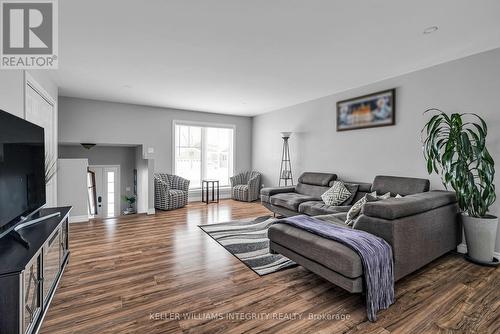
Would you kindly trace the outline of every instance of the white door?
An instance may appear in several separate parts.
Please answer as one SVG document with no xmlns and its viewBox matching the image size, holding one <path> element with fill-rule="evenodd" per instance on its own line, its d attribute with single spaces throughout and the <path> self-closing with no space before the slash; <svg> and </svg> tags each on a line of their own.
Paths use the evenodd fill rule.
<svg viewBox="0 0 500 334">
<path fill-rule="evenodd" d="M 46 202 L 48 207 L 53 207 L 57 205 L 57 188 L 55 171 L 57 171 L 57 132 L 56 121 L 57 123 L 54 104 L 48 96 L 38 88 L 34 88 L 29 82 L 26 85 L 26 99 L 25 118 L 26 120 L 44 128 L 45 142 L 45 150 L 46 168 L 51 168 L 54 174 L 51 180 L 46 185 Z"/>
<path fill-rule="evenodd" d="M 89 170 L 95 173 L 95 180 L 97 203 L 97 214 L 93 217 L 100 218 L 112 218 L 120 215 L 120 166 L 89 166 Z"/>
</svg>

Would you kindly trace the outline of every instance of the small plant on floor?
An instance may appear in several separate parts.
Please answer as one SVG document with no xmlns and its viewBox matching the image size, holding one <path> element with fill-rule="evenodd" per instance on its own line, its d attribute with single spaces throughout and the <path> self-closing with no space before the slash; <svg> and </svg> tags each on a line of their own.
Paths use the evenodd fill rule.
<svg viewBox="0 0 500 334">
<path fill-rule="evenodd" d="M 469 257 L 483 263 L 492 262 L 494 249 L 498 218 L 489 214 L 489 209 L 496 199 L 494 179 L 495 170 L 494 161 L 486 146 L 487 126 L 485 121 L 477 114 L 469 113 L 460 114 L 456 113 L 449 115 L 439 109 L 429 109 L 423 114 L 434 114 L 426 124 L 422 130 L 423 149 L 429 175 L 434 172 L 440 176 L 445 187 L 451 186 L 456 193 L 458 204 L 461 210 L 464 226 Z"/>
<path fill-rule="evenodd" d="M 133 205 L 136 201 L 136 197 L 134 195 L 130 196 L 128 196 L 124 195 L 123 198 L 124 201 L 128 203 L 128 208 L 129 210 L 133 210 Z"/>
</svg>

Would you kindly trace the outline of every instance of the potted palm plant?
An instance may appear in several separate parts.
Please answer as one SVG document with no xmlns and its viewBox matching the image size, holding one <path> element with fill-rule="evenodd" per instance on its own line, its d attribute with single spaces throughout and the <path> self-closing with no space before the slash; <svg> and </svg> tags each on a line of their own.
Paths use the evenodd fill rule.
<svg viewBox="0 0 500 334">
<path fill-rule="evenodd" d="M 498 218 L 489 213 L 489 209 L 496 199 L 494 179 L 494 161 L 486 146 L 487 126 L 485 121 L 478 115 L 470 113 L 459 114 L 455 113 L 449 115 L 439 109 L 429 109 L 423 114 L 433 114 L 422 130 L 423 149 L 429 174 L 436 173 L 441 176 L 442 181 L 446 189 L 450 186 L 456 193 L 467 244 L 468 258 L 478 263 L 489 264 L 499 260 L 493 258 Z"/>
</svg>

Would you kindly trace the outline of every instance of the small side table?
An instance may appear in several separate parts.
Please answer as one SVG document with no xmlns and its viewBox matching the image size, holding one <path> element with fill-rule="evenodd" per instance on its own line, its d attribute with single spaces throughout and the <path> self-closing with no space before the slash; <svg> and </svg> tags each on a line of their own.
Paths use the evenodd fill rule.
<svg viewBox="0 0 500 334">
<path fill-rule="evenodd" d="M 217 180 L 202 180 L 202 202 L 205 202 L 207 205 L 211 202 L 215 202 L 218 203 L 219 201 L 219 181 Z M 209 195 L 210 187 L 211 185 L 211 190 L 212 198 L 210 202 L 209 198 Z M 215 196 L 216 193 L 216 198 Z"/>
</svg>

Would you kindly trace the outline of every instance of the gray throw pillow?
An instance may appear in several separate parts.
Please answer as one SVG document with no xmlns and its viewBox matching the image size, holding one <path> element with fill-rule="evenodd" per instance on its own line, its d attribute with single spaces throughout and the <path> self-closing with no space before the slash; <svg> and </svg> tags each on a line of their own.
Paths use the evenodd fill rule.
<svg viewBox="0 0 500 334">
<path fill-rule="evenodd" d="M 342 206 L 346 206 L 351 205 L 353 201 L 356 196 L 359 186 L 358 184 L 348 183 L 344 183 L 345 186 L 351 194 L 351 196 L 345 200 L 345 201 L 340 204 Z"/>
</svg>

